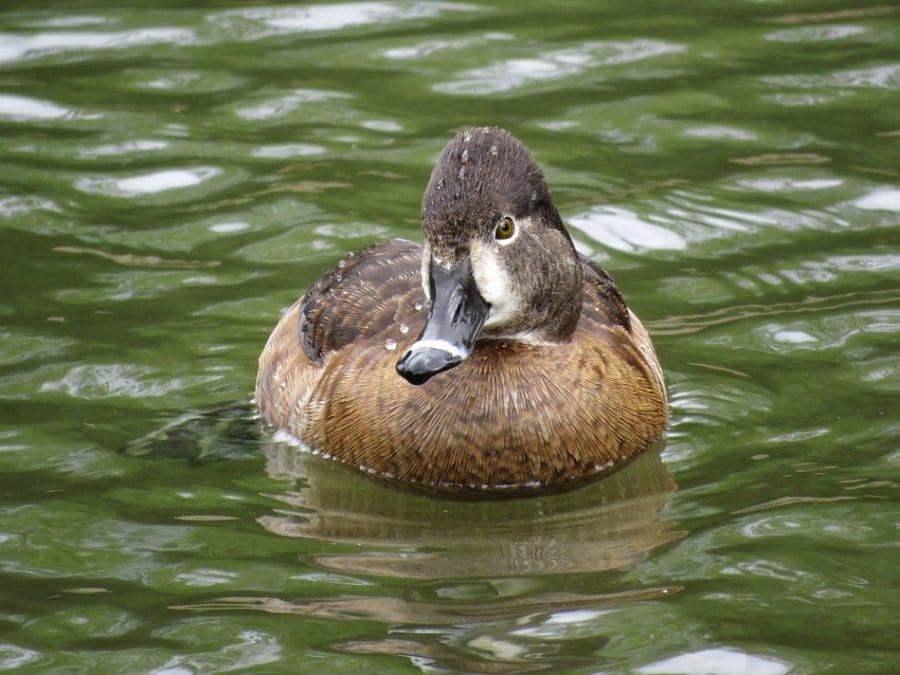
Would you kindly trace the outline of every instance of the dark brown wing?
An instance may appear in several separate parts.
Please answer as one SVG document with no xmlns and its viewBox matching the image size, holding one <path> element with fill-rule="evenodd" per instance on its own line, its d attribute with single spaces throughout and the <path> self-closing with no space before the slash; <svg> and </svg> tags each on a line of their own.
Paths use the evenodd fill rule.
<svg viewBox="0 0 900 675">
<path fill-rule="evenodd" d="M 582 264 L 583 280 L 584 304 L 594 310 L 591 318 L 609 323 L 623 326 L 627 331 L 631 332 L 631 327 L 628 309 L 615 282 L 609 274 L 595 262 L 579 254 L 579 258 Z"/>
<path fill-rule="evenodd" d="M 395 333 L 399 324 L 418 318 L 423 322 L 427 311 L 420 311 L 426 303 L 420 277 L 422 249 L 420 245 L 400 239 L 395 239 L 376 243 L 359 251 L 351 253 L 319 278 L 302 299 L 299 310 L 299 328 L 302 347 L 307 357 L 314 362 L 320 362 L 324 353 L 340 349 L 346 345 L 377 336 L 389 330 Z M 421 326 L 410 326 L 411 331 L 419 330 Z"/>
</svg>

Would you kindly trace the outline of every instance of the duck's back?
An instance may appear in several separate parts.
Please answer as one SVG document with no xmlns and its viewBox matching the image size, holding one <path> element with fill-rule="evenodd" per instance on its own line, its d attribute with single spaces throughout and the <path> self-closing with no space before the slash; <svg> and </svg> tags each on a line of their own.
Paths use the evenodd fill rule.
<svg viewBox="0 0 900 675">
<path fill-rule="evenodd" d="M 662 376 L 646 331 L 626 306 L 613 281 L 599 266 L 582 257 L 584 285 L 582 316 L 569 342 L 545 347 L 511 340 L 480 339 L 466 362 L 419 385 L 410 384 L 395 372 L 396 361 L 422 329 L 428 308 L 420 283 L 421 246 L 394 239 L 357 252 L 327 273 L 283 316 L 261 355 L 255 400 L 265 421 L 296 436 L 309 446 L 355 467 L 403 481 L 455 489 L 565 487 L 620 466 L 662 434 L 666 423 L 666 401 Z"/>
</svg>

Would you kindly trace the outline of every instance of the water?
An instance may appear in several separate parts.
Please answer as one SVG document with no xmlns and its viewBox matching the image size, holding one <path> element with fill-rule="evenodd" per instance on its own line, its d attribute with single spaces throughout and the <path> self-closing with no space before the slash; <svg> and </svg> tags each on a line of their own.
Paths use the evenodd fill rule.
<svg viewBox="0 0 900 675">
<path fill-rule="evenodd" d="M 715 673 L 897 672 L 897 525 L 900 286 L 900 10 L 890 3 L 770 2 L 355 3 L 306 5 L 54 2 L 4 2 L 0 25 L 0 668 L 34 672 L 561 672 Z M 418 205 L 434 157 L 456 128 L 497 123 L 514 131 L 536 153 L 579 248 L 607 266 L 653 335 L 668 379 L 673 408 L 668 443 L 608 480 L 561 497 L 467 504 L 408 495 L 356 476 L 256 430 L 248 405 L 259 350 L 282 309 L 348 251 L 387 236 L 418 238 Z"/>
</svg>

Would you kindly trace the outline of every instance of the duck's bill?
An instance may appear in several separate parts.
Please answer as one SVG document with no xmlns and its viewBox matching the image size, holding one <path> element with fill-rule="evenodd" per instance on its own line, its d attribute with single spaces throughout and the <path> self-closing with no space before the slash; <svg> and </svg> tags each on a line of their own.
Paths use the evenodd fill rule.
<svg viewBox="0 0 900 675">
<path fill-rule="evenodd" d="M 438 264 L 431 263 L 429 284 L 431 303 L 425 326 L 420 336 L 402 356 L 396 366 L 398 373 L 413 384 L 422 384 L 433 376 L 460 364 L 469 356 L 491 307 L 480 295 L 473 277 L 470 258 L 466 256 L 448 270 Z"/>
</svg>

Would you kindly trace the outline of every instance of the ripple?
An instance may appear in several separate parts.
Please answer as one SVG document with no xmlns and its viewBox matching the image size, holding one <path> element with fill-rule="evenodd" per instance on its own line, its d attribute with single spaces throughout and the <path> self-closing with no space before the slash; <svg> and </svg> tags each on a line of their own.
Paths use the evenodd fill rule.
<svg viewBox="0 0 900 675">
<path fill-rule="evenodd" d="M 839 92 L 831 92 L 818 94 L 812 93 L 785 93 L 781 92 L 764 96 L 762 99 L 773 102 L 784 107 L 816 107 L 828 104 L 836 100 L 843 94 Z"/>
<path fill-rule="evenodd" d="M 784 105 L 821 105 L 855 93 L 855 90 L 866 89 L 884 90 L 888 92 L 895 92 L 900 86 L 900 62 L 859 69 L 853 69 L 821 74 L 783 75 L 762 77 L 761 81 L 769 87 L 786 89 L 803 90 L 807 91 L 789 93 L 781 92 L 762 97 L 767 100 L 773 100 Z"/>
<path fill-rule="evenodd" d="M 860 375 L 860 379 L 879 389 L 894 392 L 900 392 L 900 364 L 894 356 L 877 359 L 871 359 L 866 365 L 866 369 Z"/>
<path fill-rule="evenodd" d="M 817 42 L 839 40 L 857 36 L 867 33 L 868 31 L 865 27 L 849 24 L 843 25 L 838 24 L 827 26 L 806 26 L 776 31 L 766 35 L 764 39 L 777 42 Z"/>
<path fill-rule="evenodd" d="M 313 144 L 301 143 L 284 143 L 286 144 L 268 145 L 262 146 L 254 150 L 251 154 L 253 157 L 270 159 L 285 159 L 295 157 L 305 157 L 324 154 L 327 150 L 322 146 Z"/>
<path fill-rule="evenodd" d="M 63 107 L 52 102 L 29 97 L 7 94 L 0 94 L 0 118 L 19 120 L 47 120 L 74 117 L 75 113 L 72 109 Z"/>
<path fill-rule="evenodd" d="M 818 153 L 802 153 L 790 152 L 788 153 L 766 153 L 744 157 L 732 158 L 730 162 L 751 166 L 772 166 L 795 165 L 822 164 L 831 161 L 829 157 Z"/>
<path fill-rule="evenodd" d="M 253 611 L 282 615 L 331 619 L 363 619 L 390 624 L 414 624 L 432 627 L 458 622 L 463 611 L 468 623 L 487 623 L 498 617 L 511 620 L 516 618 L 521 622 L 531 616 L 551 611 L 565 605 L 574 608 L 600 606 L 617 602 L 635 602 L 666 596 L 679 591 L 678 587 L 655 587 L 616 593 L 533 593 L 524 597 L 496 598 L 486 601 L 448 604 L 419 598 L 404 599 L 381 596 L 344 594 L 339 596 L 290 600 L 269 596 L 235 596 L 212 598 L 191 604 L 175 605 L 169 609 L 195 612 L 232 610 Z"/>
<path fill-rule="evenodd" d="M 869 68 L 841 71 L 826 78 L 828 86 L 834 86 L 874 88 L 896 91 L 900 86 L 900 64 L 888 64 Z"/>
<path fill-rule="evenodd" d="M 181 70 L 174 72 L 170 69 L 136 69 L 125 72 L 126 84 L 136 89 L 175 92 L 195 95 L 202 92 L 215 93 L 236 89 L 246 84 L 246 79 L 233 72 L 208 68 L 201 70 Z"/>
<path fill-rule="evenodd" d="M 772 411 L 776 405 L 771 393 L 763 387 L 752 383 L 745 374 L 722 367 L 717 363 L 694 362 L 687 365 L 702 368 L 708 368 L 716 372 L 721 379 L 707 384 L 704 389 L 693 389 L 682 387 L 673 387 L 670 404 L 672 411 L 672 438 L 678 438 L 687 433 L 684 429 L 685 425 L 698 424 L 705 426 L 729 426 L 735 424 L 737 420 L 760 413 Z M 668 447 L 667 452 L 671 450 L 675 452 L 676 448 Z"/>
<path fill-rule="evenodd" d="M 777 342 L 795 344 L 814 343 L 818 342 L 816 337 L 803 330 L 798 330 L 776 329 L 772 334 L 772 338 Z"/>
<path fill-rule="evenodd" d="M 391 120 L 365 120 L 359 123 L 364 128 L 375 131 L 394 133 L 402 131 L 403 128 L 401 124 Z"/>
<path fill-rule="evenodd" d="M 250 228 L 249 224 L 245 222 L 236 221 L 234 222 L 229 222 L 215 223 L 209 226 L 209 231 L 220 234 L 230 234 L 244 231 Z"/>
<path fill-rule="evenodd" d="M 236 109 L 234 114 L 241 119 L 252 121 L 280 118 L 298 109 L 308 103 L 328 101 L 335 99 L 352 99 L 352 95 L 341 92 L 312 89 L 296 89 L 289 94 L 268 99 L 254 105 Z"/>
<path fill-rule="evenodd" d="M 889 5 L 876 6 L 834 10 L 782 15 L 771 17 L 765 20 L 773 23 L 790 25 L 851 19 L 870 19 L 890 15 L 896 12 L 895 8 Z"/>
<path fill-rule="evenodd" d="M 157 193 L 175 189 L 182 189 L 200 184 L 222 173 L 221 169 L 213 167 L 198 167 L 191 169 L 169 169 L 151 173 L 132 176 L 125 178 L 83 178 L 76 180 L 75 186 L 84 192 L 99 193 L 122 197 L 130 197 Z"/>
<path fill-rule="evenodd" d="M 770 229 L 773 222 L 778 222 L 780 218 L 770 213 L 756 213 L 727 206 L 728 202 L 720 199 L 714 204 L 709 195 L 681 189 L 669 191 L 664 198 L 644 201 L 642 205 L 644 213 L 620 204 L 600 204 L 587 211 L 565 216 L 577 241 L 579 233 L 586 235 L 603 247 L 631 253 L 653 250 L 660 251 L 677 251 L 687 249 L 690 245 L 728 236 L 752 234 L 764 229 Z M 735 242 L 743 242 L 746 237 L 735 236 Z M 594 255 L 588 246 L 584 253 Z M 621 197 L 622 193 L 617 192 L 610 196 Z"/>
<path fill-rule="evenodd" d="M 175 581 L 182 583 L 188 586 L 199 587 L 210 587 L 233 582 L 238 576 L 236 573 L 213 568 L 201 568 L 180 573 L 174 577 Z"/>
<path fill-rule="evenodd" d="M 39 363 L 49 361 L 52 357 L 66 354 L 69 348 L 74 344 L 72 340 L 60 338 L 54 338 L 44 335 L 39 336 L 19 334 L 0 330 L 0 366 L 5 366 L 30 362 Z"/>
<path fill-rule="evenodd" d="M 715 140 L 723 140 L 750 141 L 758 140 L 758 134 L 749 130 L 721 125 L 707 125 L 703 126 L 686 128 L 683 133 L 685 137 Z"/>
<path fill-rule="evenodd" d="M 198 376 L 174 378 L 167 380 L 152 379 L 151 375 L 155 372 L 154 368 L 123 364 L 97 364 L 75 366 L 60 380 L 44 382 L 39 389 L 40 392 L 62 392 L 74 397 L 93 400 L 119 396 L 133 398 L 164 396 L 189 386 L 217 380 L 220 376 Z"/>
<path fill-rule="evenodd" d="M 900 212 L 900 189 L 886 188 L 879 188 L 868 193 L 860 197 L 852 202 L 857 208 L 868 210 L 879 210 Z"/>
<path fill-rule="evenodd" d="M 0 669 L 6 670 L 10 670 L 18 668 L 43 658 L 42 653 L 9 643 L 0 643 Z"/>
<path fill-rule="evenodd" d="M 889 334 L 900 331 L 900 312 L 883 311 L 878 313 L 858 311 L 851 313 L 834 315 L 789 322 L 766 322 L 754 331 L 759 349 L 783 353 L 799 349 L 820 351 L 840 349 L 861 335 Z"/>
<path fill-rule="evenodd" d="M 310 5 L 302 7 L 271 7 L 244 9 L 228 11 L 210 17 L 209 22 L 239 35 L 243 39 L 257 39 L 273 35 L 320 31 L 337 31 L 348 28 L 436 17 L 450 11 L 472 11 L 475 6 L 455 3 L 437 2 L 358 2 L 329 5 Z"/>
<path fill-rule="evenodd" d="M 793 665 L 780 659 L 758 656 L 730 647 L 721 647 L 685 653 L 655 661 L 649 664 L 636 668 L 635 672 L 649 675 L 658 674 L 716 673 L 720 675 L 783 675 L 791 671 Z"/>
<path fill-rule="evenodd" d="M 0 218 L 8 218 L 36 211 L 53 211 L 58 212 L 61 210 L 58 204 L 49 199 L 33 195 L 31 196 L 12 196 L 0 198 Z"/>
<path fill-rule="evenodd" d="M 31 35 L 0 33 L 0 62 L 9 62 L 56 53 L 75 52 L 80 56 L 87 50 L 122 49 L 143 45 L 162 44 L 176 45 L 196 43 L 195 34 L 191 30 L 176 28 L 143 28 L 131 31 L 103 32 L 70 32 L 64 31 L 39 33 Z"/>
<path fill-rule="evenodd" d="M 162 149 L 169 147 L 169 143 L 161 140 L 145 139 L 135 139 L 124 142 L 113 144 L 108 144 L 85 149 L 80 152 L 81 156 L 86 158 L 110 156 L 120 156 Z"/>
<path fill-rule="evenodd" d="M 178 188 L 183 188 L 198 184 L 210 177 L 218 174 L 220 170 L 212 168 L 201 168 L 193 170 L 168 170 L 116 180 L 113 184 L 118 192 L 128 195 L 132 195 L 158 192 Z"/>
<path fill-rule="evenodd" d="M 458 38 L 450 40 L 426 40 L 414 45 L 388 49 L 383 52 L 384 56 L 389 59 L 406 60 L 404 59 L 420 60 L 438 52 L 453 50 L 463 50 L 475 47 L 482 47 L 487 42 L 515 40 L 515 36 L 509 33 L 489 32 L 469 38 Z"/>
<path fill-rule="evenodd" d="M 232 634 L 211 648 L 198 640 L 191 645 L 196 649 L 187 654 L 180 653 L 172 656 L 157 668 L 147 671 L 157 675 L 186 675 L 197 672 L 219 672 L 255 670 L 262 672 L 275 672 L 282 669 L 287 660 L 284 647 L 276 634 L 258 630 L 244 629 Z M 175 643 L 183 641 L 186 630 L 199 637 L 222 629 L 215 617 L 198 617 L 156 631 L 160 640 Z M 129 666 L 122 665 L 124 670 L 130 670 Z M 197 644 L 205 645 L 198 649 Z"/>
<path fill-rule="evenodd" d="M 93 15 L 73 15 L 69 16 L 60 16 L 37 20 L 28 22 L 27 25 L 31 27 L 44 28 L 68 28 L 88 26 L 99 26 L 106 25 L 110 23 L 109 17 Z"/>
<path fill-rule="evenodd" d="M 619 250 L 631 252 L 656 249 L 685 249 L 688 241 L 677 233 L 665 227 L 647 222 L 631 211 L 622 207 L 604 205 L 595 207 L 587 213 L 573 216 L 568 219 L 569 223 L 603 245 Z"/>
<path fill-rule="evenodd" d="M 683 45 L 654 40 L 635 40 L 624 42 L 589 42 L 574 48 L 547 52 L 532 58 L 518 58 L 501 61 L 484 67 L 465 71 L 454 81 L 436 84 L 431 88 L 442 93 L 471 95 L 503 92 L 537 82 L 554 81 L 579 74 L 585 71 L 606 66 L 627 63 L 684 51 Z"/>
<path fill-rule="evenodd" d="M 736 180 L 736 184 L 750 189 L 767 192 L 786 192 L 798 190 L 821 190 L 830 189 L 841 186 L 844 180 L 836 178 L 821 178 L 799 179 L 794 176 L 771 176 L 755 178 L 744 178 Z"/>
</svg>

